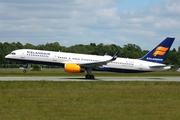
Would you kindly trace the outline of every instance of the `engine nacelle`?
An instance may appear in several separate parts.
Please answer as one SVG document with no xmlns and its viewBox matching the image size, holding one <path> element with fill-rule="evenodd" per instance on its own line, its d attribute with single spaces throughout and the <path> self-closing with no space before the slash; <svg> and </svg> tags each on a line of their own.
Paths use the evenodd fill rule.
<svg viewBox="0 0 180 120">
<path fill-rule="evenodd" d="M 78 73 L 86 71 L 85 70 L 85 69 L 80 67 L 79 65 L 75 64 L 65 64 L 64 68 L 65 70 L 65 72 L 74 73 Z"/>
</svg>

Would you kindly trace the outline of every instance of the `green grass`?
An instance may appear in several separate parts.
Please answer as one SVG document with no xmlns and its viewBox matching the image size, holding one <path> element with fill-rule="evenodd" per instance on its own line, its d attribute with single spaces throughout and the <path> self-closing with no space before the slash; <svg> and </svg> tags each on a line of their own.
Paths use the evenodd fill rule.
<svg viewBox="0 0 180 120">
<path fill-rule="evenodd" d="M 23 119 L 31 120 L 46 119 L 69 120 L 128 120 L 126 119 L 135 120 L 156 120 L 160 119 L 167 120 L 175 120 L 180 119 L 180 82 L 102 82 L 98 81 L 94 82 L 57 82 L 39 81 L 33 82 L 13 81 L 15 82 L 10 81 L 8 82 L 0 82 L 0 119 L 3 120 L 8 119 L 8 120 L 12 119 L 25 120 Z"/>
<path fill-rule="evenodd" d="M 80 76 L 84 77 L 86 73 L 87 72 L 83 73 L 67 73 L 62 69 L 44 69 L 41 71 L 35 71 L 27 70 L 27 73 L 23 73 L 22 70 L 14 69 L 0 69 L 0 77 L 10 77 L 14 76 L 18 77 L 16 76 L 22 77 L 20 76 L 24 77 L 29 76 L 27 77 L 32 76 L 73 76 L 71 77 L 76 76 Z M 152 76 L 159 76 L 163 77 L 170 76 L 179 76 L 180 78 L 180 72 L 175 72 L 177 71 L 172 72 L 168 71 L 159 72 L 155 72 L 139 73 L 133 73 L 131 74 L 127 73 L 125 74 L 121 73 L 107 72 L 93 71 L 93 74 L 98 77 L 98 76 L 105 77 L 133 77 L 135 76 L 139 77 L 143 76 L 141 77 Z"/>
<path fill-rule="evenodd" d="M 130 119 L 136 120 L 143 119 L 180 119 L 180 100 L 179 102 L 180 96 L 180 82 L 102 82 L 98 81 L 94 82 L 52 82 L 44 81 L 26 82 L 21 81 L 17 82 L 7 81 L 9 82 L 0 82 L 0 119 L 41 119 L 82 120 L 97 120 L 101 119 L 106 120 L 115 120 L 119 119 L 123 120 Z M 22 73 L 22 70 L 12 69 L 0 69 L 0 76 L 7 77 L 11 77 L 48 76 L 80 76 L 84 77 L 85 73 L 80 73 L 76 74 L 66 73 L 61 69 L 45 69 L 42 71 L 32 71 L 28 70 L 26 74 Z M 180 76 L 180 72 L 171 72 L 167 71 L 161 72 L 155 72 L 135 74 L 127 74 L 104 72 L 93 71 L 93 74 L 98 77 L 132 77 L 136 76 L 140 77 L 157 76 L 161 77 L 172 76 Z"/>
</svg>

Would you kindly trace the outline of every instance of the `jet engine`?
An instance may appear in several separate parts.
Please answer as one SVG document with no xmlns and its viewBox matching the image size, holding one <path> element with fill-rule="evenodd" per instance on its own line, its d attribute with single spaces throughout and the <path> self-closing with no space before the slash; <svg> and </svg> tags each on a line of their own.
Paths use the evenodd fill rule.
<svg viewBox="0 0 180 120">
<path fill-rule="evenodd" d="M 73 73 L 77 73 L 84 72 L 86 70 L 84 68 L 80 68 L 82 67 L 76 64 L 65 64 L 64 68 L 65 70 L 65 72 Z"/>
</svg>

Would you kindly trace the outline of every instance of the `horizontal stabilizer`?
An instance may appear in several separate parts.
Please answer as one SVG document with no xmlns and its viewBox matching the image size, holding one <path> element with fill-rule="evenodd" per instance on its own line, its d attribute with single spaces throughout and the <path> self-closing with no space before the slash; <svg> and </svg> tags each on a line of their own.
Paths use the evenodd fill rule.
<svg viewBox="0 0 180 120">
<path fill-rule="evenodd" d="M 174 65 L 170 65 L 160 64 L 159 65 L 149 66 L 151 68 L 159 68 L 166 67 L 170 67 Z"/>
<path fill-rule="evenodd" d="M 108 52 L 107 51 L 104 55 L 104 56 L 108 56 Z"/>
</svg>

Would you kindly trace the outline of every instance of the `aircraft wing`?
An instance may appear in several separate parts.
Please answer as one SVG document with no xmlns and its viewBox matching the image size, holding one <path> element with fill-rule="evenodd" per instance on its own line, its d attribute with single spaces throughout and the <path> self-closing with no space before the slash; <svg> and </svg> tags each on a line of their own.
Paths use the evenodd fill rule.
<svg viewBox="0 0 180 120">
<path fill-rule="evenodd" d="M 120 51 L 117 51 L 111 59 L 105 61 L 93 62 L 83 63 L 79 63 L 80 66 L 85 67 L 98 68 L 100 66 L 105 65 L 110 62 L 116 60 L 117 56 L 118 56 Z"/>
</svg>

